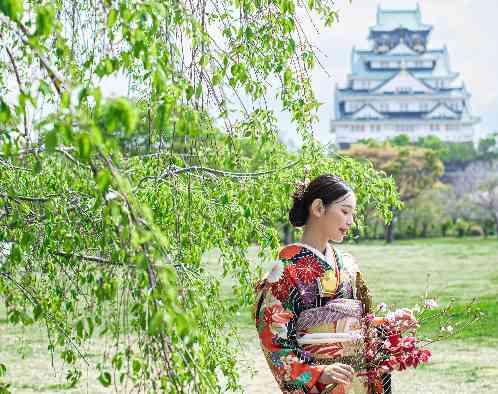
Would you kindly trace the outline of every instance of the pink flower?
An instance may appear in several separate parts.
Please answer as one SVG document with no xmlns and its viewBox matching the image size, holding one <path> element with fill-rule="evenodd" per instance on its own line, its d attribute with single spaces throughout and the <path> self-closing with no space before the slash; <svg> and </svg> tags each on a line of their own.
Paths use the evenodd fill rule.
<svg viewBox="0 0 498 394">
<path fill-rule="evenodd" d="M 425 308 L 429 309 L 433 309 L 437 307 L 438 307 L 438 303 L 433 299 L 426 299 L 424 303 Z"/>
<path fill-rule="evenodd" d="M 372 322 L 375 318 L 374 314 L 370 313 L 368 313 L 365 317 L 365 318 L 368 322 Z"/>
</svg>

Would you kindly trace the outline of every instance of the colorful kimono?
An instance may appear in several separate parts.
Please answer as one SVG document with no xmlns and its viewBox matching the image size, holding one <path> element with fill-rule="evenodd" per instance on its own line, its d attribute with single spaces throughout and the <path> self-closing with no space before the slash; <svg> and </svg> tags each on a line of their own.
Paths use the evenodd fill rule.
<svg viewBox="0 0 498 394">
<path fill-rule="evenodd" d="M 269 273 L 257 286 L 255 318 L 261 346 L 268 363 L 283 393 L 303 394 L 308 393 L 367 393 L 366 385 L 356 380 L 354 385 L 330 385 L 326 387 L 318 382 L 325 365 L 335 362 L 344 362 L 350 364 L 348 358 L 361 356 L 361 348 L 357 348 L 360 327 L 359 322 L 362 315 L 362 304 L 356 300 L 356 288 L 355 283 L 357 268 L 352 256 L 340 253 L 328 245 L 324 255 L 310 246 L 299 244 L 292 244 L 282 248 L 278 259 Z M 324 343 L 322 337 L 332 336 L 336 339 Z"/>
</svg>

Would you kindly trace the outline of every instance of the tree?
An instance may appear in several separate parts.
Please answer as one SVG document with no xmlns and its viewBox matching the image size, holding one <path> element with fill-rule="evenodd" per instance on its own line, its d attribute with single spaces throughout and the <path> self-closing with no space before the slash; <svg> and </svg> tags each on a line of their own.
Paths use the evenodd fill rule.
<svg viewBox="0 0 498 394">
<path fill-rule="evenodd" d="M 461 196 L 465 198 L 476 207 L 484 210 L 487 216 L 484 220 L 488 218 L 494 221 L 496 234 L 498 235 L 498 161 L 476 161 L 467 166 L 463 172 L 455 182 L 457 193 Z"/>
<path fill-rule="evenodd" d="M 105 337 L 97 366 L 100 381 L 104 386 L 125 384 L 140 392 L 224 392 L 237 388 L 237 368 L 230 328 L 235 312 L 252 302 L 252 283 L 260 273 L 247 262 L 247 246 L 255 242 L 263 252 L 277 250 L 280 239 L 275 227 L 284 218 L 296 179 L 332 171 L 346 178 L 357 191 L 361 211 L 368 204 L 388 221 L 399 200 L 393 182 L 371 166 L 348 159 L 328 158 L 309 132 L 318 106 L 311 89 L 310 74 L 316 58 L 297 17 L 305 7 L 327 26 L 334 22 L 337 14 L 329 1 L 308 2 L 306 6 L 293 1 L 267 2 L 202 2 L 110 0 L 91 3 L 79 0 L 36 1 L 6 0 L 0 2 L 0 34 L 2 46 L 0 97 L 0 243 L 8 253 L 0 268 L 0 290 L 10 323 L 45 327 L 50 337 L 49 349 L 59 355 L 69 367 L 67 378 L 76 385 L 86 358 L 81 346 L 93 338 Z M 267 96 L 276 92 L 283 110 L 289 112 L 305 142 L 298 154 L 290 154 L 280 142 L 274 112 L 266 106 Z M 228 301 L 220 291 L 220 279 L 207 270 L 202 254 L 217 247 L 224 273 L 236 279 L 235 296 Z M 122 95 L 107 96 L 100 86 L 109 79 L 124 87 Z"/>
<path fill-rule="evenodd" d="M 433 229 L 440 229 L 443 236 L 446 236 L 447 227 L 449 222 L 451 221 L 451 217 L 444 211 L 448 203 L 448 198 L 451 194 L 451 187 L 437 182 L 433 187 L 422 191 L 418 196 L 407 203 L 402 213 L 400 221 L 408 223 L 411 227 L 412 231 L 411 235 L 415 237 L 419 235 L 422 237 L 428 237 Z"/>
<path fill-rule="evenodd" d="M 406 134 L 399 134 L 391 139 L 390 142 L 392 145 L 397 146 L 407 146 L 411 144 L 411 142 L 410 137 Z"/>
<path fill-rule="evenodd" d="M 480 140 L 478 148 L 479 157 L 484 160 L 498 159 L 498 133 L 490 135 L 485 138 Z"/>
<path fill-rule="evenodd" d="M 342 154 L 359 159 L 366 159 L 372 162 L 375 168 L 384 172 L 393 177 L 396 183 L 400 196 L 401 200 L 405 203 L 415 198 L 423 191 L 433 186 L 438 179 L 444 172 L 444 167 L 434 151 L 428 149 L 410 146 L 395 147 L 388 142 L 381 147 L 358 144 L 354 145 Z M 386 233 L 385 238 L 388 243 L 392 242 L 394 234 L 393 230 L 396 219 L 397 221 L 396 211 L 393 211 L 393 220 L 386 227 Z"/>
</svg>

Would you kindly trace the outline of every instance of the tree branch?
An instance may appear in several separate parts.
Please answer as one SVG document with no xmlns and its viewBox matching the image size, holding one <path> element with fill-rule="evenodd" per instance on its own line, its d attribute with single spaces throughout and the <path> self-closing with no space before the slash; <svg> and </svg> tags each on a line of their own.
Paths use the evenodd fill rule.
<svg viewBox="0 0 498 394">
<path fill-rule="evenodd" d="M 0 192 L 0 196 L 5 199 L 9 199 L 13 200 L 17 202 L 21 201 L 34 202 L 46 202 L 50 201 L 53 197 L 57 197 L 59 195 L 55 194 L 48 195 L 44 197 L 19 196 L 17 195 L 10 195 L 6 193 Z"/>
<path fill-rule="evenodd" d="M 23 87 L 18 69 L 15 59 L 11 51 L 6 47 L 6 51 L 11 62 L 16 78 L 18 84 L 19 90 L 22 95 L 26 96 L 26 94 L 23 88 Z M 28 130 L 27 119 L 26 111 L 24 108 L 23 112 L 24 128 L 25 137 L 28 141 L 29 139 L 29 134 Z M 0 34 L 0 37 L 3 41 L 3 35 Z"/>
<path fill-rule="evenodd" d="M 119 265 L 123 265 L 125 264 L 120 264 L 107 259 L 96 256 L 91 256 L 79 254 L 75 254 L 67 253 L 60 251 L 53 252 L 53 255 L 54 254 L 61 257 L 70 258 L 77 258 L 102 264 Z"/>
<path fill-rule="evenodd" d="M 67 85 L 64 81 L 63 77 L 59 73 L 50 63 L 28 39 L 31 35 L 27 27 L 20 21 L 16 21 L 13 23 L 0 13 L 0 17 L 3 21 L 5 23 L 10 26 L 14 25 L 18 27 L 22 34 L 18 34 L 23 44 L 29 47 L 36 55 L 40 61 L 40 63 L 47 72 L 59 96 L 63 95 L 62 94 L 62 89 L 65 90 L 67 89 Z"/>
<path fill-rule="evenodd" d="M 79 348 L 76 344 L 71 337 L 62 326 L 62 324 L 58 322 L 56 318 L 48 312 L 43 311 L 43 314 L 46 321 L 50 321 L 55 324 L 58 329 L 76 351 L 83 361 L 88 365 L 90 365 L 84 354 L 82 354 Z M 6 272 L 0 272 L 0 276 L 10 281 L 17 287 L 30 303 L 34 306 L 41 306 L 40 302 L 36 298 L 33 294 L 32 294 L 21 284 L 14 279 L 10 273 Z"/>
<path fill-rule="evenodd" d="M 152 179 L 159 181 L 161 181 L 167 178 L 184 173 L 198 172 L 202 172 L 217 176 L 237 178 L 254 178 L 271 174 L 291 168 L 299 163 L 301 160 L 297 160 L 282 167 L 277 169 L 258 172 L 234 172 L 221 170 L 200 166 L 194 166 L 182 168 L 176 166 L 172 166 L 167 169 L 159 176 L 147 176 L 141 179 L 138 183 L 137 188 L 141 186 L 141 184 L 147 180 Z"/>
</svg>

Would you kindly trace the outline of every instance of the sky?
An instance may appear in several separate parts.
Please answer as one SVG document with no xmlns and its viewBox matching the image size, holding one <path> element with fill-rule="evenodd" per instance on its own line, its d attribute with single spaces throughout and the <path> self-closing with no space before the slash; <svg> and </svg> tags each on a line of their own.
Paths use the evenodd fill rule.
<svg viewBox="0 0 498 394">
<path fill-rule="evenodd" d="M 453 70 L 460 73 L 460 80 L 464 81 L 472 96 L 470 100 L 471 109 L 474 115 L 481 118 L 481 123 L 477 127 L 485 131 L 498 131 L 498 22 L 498 0 L 419 0 L 423 22 L 434 26 L 429 41 L 429 48 L 439 48 L 446 44 L 449 52 L 450 64 Z M 334 84 L 344 85 L 350 69 L 350 57 L 352 47 L 369 49 L 369 44 L 367 38 L 369 26 L 375 24 L 377 6 L 393 9 L 414 9 L 418 2 L 413 0 L 334 0 L 339 14 L 339 22 L 330 28 L 323 29 L 317 34 L 310 28 L 311 39 L 321 52 L 319 57 L 326 72 L 321 69 L 316 69 L 313 74 L 313 84 L 317 98 L 323 104 L 319 112 L 319 121 L 314 130 L 317 138 L 326 144 L 330 140 L 329 123 L 333 115 Z M 292 126 L 284 114 L 279 114 L 280 125 L 284 131 L 284 140 L 299 143 Z"/>
<path fill-rule="evenodd" d="M 498 0 L 418 0 L 340 0 L 333 0 L 339 15 L 339 21 L 329 28 L 319 28 L 318 33 L 307 18 L 303 19 L 303 26 L 309 39 L 318 49 L 318 56 L 323 68 L 317 67 L 312 75 L 313 85 L 317 99 L 322 103 L 318 113 L 319 120 L 313 129 L 315 135 L 322 143 L 328 143 L 332 137 L 329 130 L 330 121 L 333 117 L 334 88 L 336 83 L 344 87 L 351 66 L 350 57 L 353 45 L 360 49 L 369 49 L 368 28 L 375 24 L 377 7 L 393 9 L 415 9 L 417 2 L 421 9 L 423 23 L 432 25 L 433 29 L 429 39 L 429 48 L 440 48 L 446 45 L 448 49 L 451 69 L 460 73 L 460 81 L 465 82 L 467 89 L 471 93 L 470 106 L 473 115 L 481 118 L 481 122 L 476 127 L 480 133 L 498 132 L 498 19 Z M 275 111 L 282 134 L 282 140 L 295 147 L 300 145 L 300 141 L 290 120 L 289 115 L 280 111 L 279 106 L 270 104 Z M 126 83 L 119 79 L 103 82 L 104 92 L 126 94 L 123 90 Z"/>
</svg>

